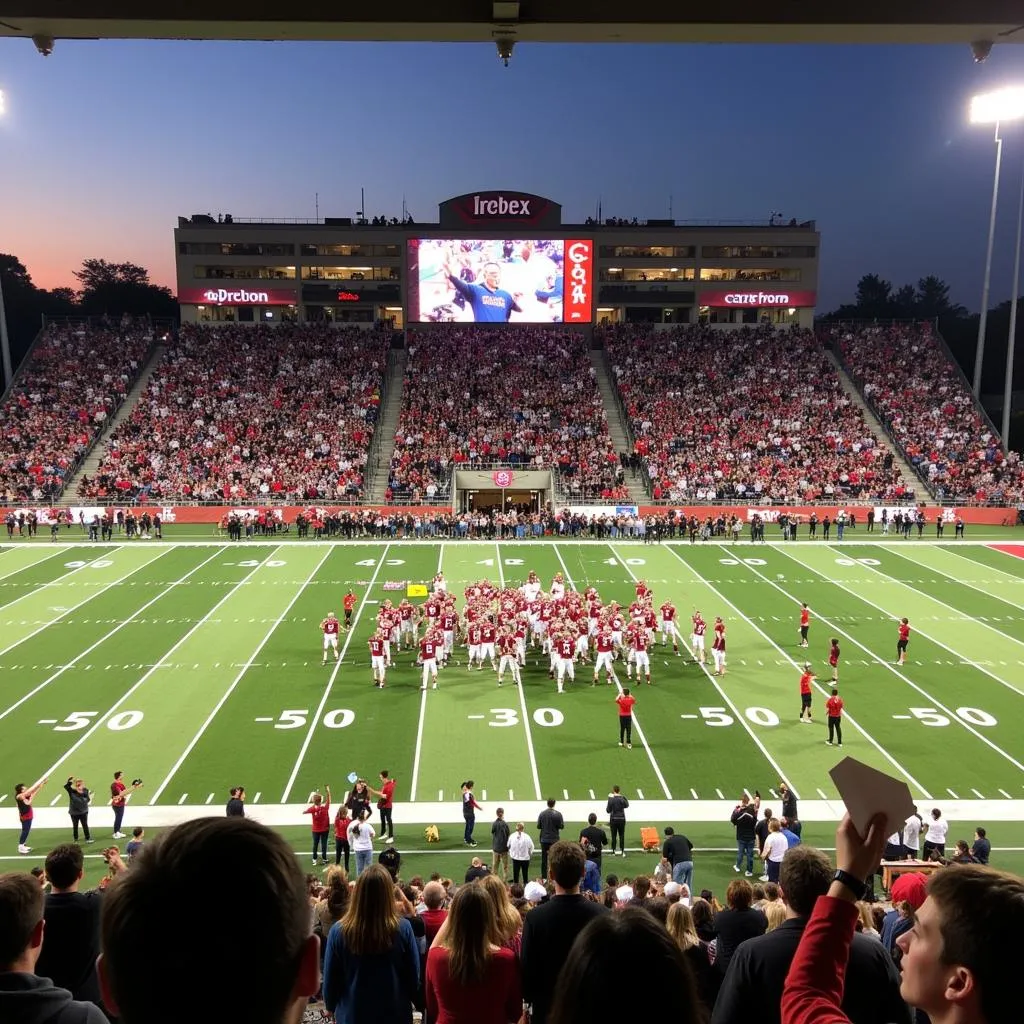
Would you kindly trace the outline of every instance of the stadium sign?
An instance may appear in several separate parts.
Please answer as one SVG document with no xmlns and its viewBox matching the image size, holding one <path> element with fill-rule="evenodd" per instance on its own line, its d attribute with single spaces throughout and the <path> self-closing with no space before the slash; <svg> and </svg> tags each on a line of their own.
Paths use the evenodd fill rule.
<svg viewBox="0 0 1024 1024">
<path fill-rule="evenodd" d="M 295 291 L 282 289 L 264 289 L 220 288 L 184 288 L 179 290 L 178 301 L 182 304 L 211 305 L 295 305 L 297 300 Z"/>
<path fill-rule="evenodd" d="M 445 226 L 456 224 L 467 224 L 485 227 L 501 225 L 557 226 L 561 219 L 561 206 L 541 196 L 515 191 L 485 191 L 470 193 L 446 201 L 440 205 L 440 223 Z"/>
<path fill-rule="evenodd" d="M 513 471 L 507 470 L 497 470 L 492 475 L 492 481 L 496 487 L 504 489 L 512 486 L 515 476 Z"/>
<path fill-rule="evenodd" d="M 724 290 L 714 290 L 700 292 L 699 305 L 710 307 L 770 308 L 813 308 L 816 304 L 816 293 L 807 291 L 747 292 Z"/>
<path fill-rule="evenodd" d="M 588 240 L 565 240 L 565 280 L 563 302 L 563 322 L 589 322 L 591 318 L 593 269 L 593 243 Z"/>
</svg>

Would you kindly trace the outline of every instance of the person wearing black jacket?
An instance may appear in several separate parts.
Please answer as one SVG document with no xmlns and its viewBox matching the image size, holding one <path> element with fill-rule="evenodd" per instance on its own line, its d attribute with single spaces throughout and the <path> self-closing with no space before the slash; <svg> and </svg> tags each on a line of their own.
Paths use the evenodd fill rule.
<svg viewBox="0 0 1024 1024">
<path fill-rule="evenodd" d="M 663 847 L 662 856 L 669 861 L 672 867 L 672 881 L 691 888 L 693 871 L 693 855 L 692 844 L 685 835 L 675 834 L 674 828 L 670 826 L 665 828 L 664 833 L 666 838 Z"/>
<path fill-rule="evenodd" d="M 601 865 L 602 849 L 609 844 L 608 834 L 597 824 L 597 814 L 591 813 L 588 817 L 588 826 L 580 832 L 580 841 L 587 859 L 593 861 L 600 872 Z"/>
<path fill-rule="evenodd" d="M 746 857 L 747 867 L 745 874 L 749 877 L 753 875 L 753 858 L 757 815 L 760 805 L 760 796 L 758 792 L 753 802 L 745 792 L 740 803 L 735 807 L 730 820 L 736 831 L 737 855 L 734 871 L 740 872 L 744 857 Z"/>
<path fill-rule="evenodd" d="M 625 811 L 629 806 L 629 800 L 621 794 L 619 785 L 615 785 L 609 796 L 606 807 L 606 813 L 609 817 L 609 824 L 611 832 L 611 855 L 614 856 L 616 851 L 616 838 L 618 838 L 620 855 L 625 857 L 625 830 L 626 820 Z"/>
<path fill-rule="evenodd" d="M 715 1004 L 711 1024 L 747 1024 L 754 1019 L 760 1024 L 778 1024 L 784 983 L 809 917 L 818 898 L 827 893 L 833 877 L 832 864 L 825 854 L 805 845 L 788 850 L 780 871 L 780 883 L 787 912 L 786 920 L 775 930 L 742 942 L 732 956 Z M 868 1024 L 875 1021 L 909 1024 L 910 1014 L 900 995 L 900 976 L 883 944 L 871 936 L 854 934 L 846 969 L 842 1009 L 852 1024 Z"/>
<path fill-rule="evenodd" d="M 358 779 L 353 788 L 346 802 L 346 806 L 350 810 L 352 819 L 356 821 L 362 820 L 362 811 L 366 812 L 368 818 L 372 814 L 371 803 L 371 796 L 365 779 Z"/>
<path fill-rule="evenodd" d="M 546 879 L 548 874 L 548 856 L 550 848 L 560 840 L 560 833 L 564 826 L 564 820 L 562 814 L 554 809 L 556 801 L 550 797 L 547 801 L 547 808 L 539 814 L 537 825 L 541 850 L 541 876 Z"/>
<path fill-rule="evenodd" d="M 91 793 L 82 780 L 69 777 L 66 782 L 64 788 L 69 798 L 69 813 L 72 823 L 74 841 L 78 842 L 80 825 L 83 832 L 85 843 L 90 844 L 94 842 L 91 836 L 88 821 L 88 816 L 91 799 Z"/>
<path fill-rule="evenodd" d="M 233 787 L 230 791 L 230 798 L 226 806 L 226 816 L 231 817 L 245 817 L 245 811 L 244 807 L 245 793 L 244 787 Z"/>
<path fill-rule="evenodd" d="M 779 783 L 779 795 L 782 802 L 782 807 L 781 816 L 786 818 L 790 823 L 791 830 L 799 837 L 801 827 L 799 823 L 798 812 L 797 797 L 784 781 Z M 797 827 L 792 827 L 795 823 Z"/>
</svg>

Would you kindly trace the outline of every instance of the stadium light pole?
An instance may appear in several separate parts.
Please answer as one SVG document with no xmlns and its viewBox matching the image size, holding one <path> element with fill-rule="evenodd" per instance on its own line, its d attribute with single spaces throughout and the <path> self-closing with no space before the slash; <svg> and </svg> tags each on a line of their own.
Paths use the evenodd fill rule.
<svg viewBox="0 0 1024 1024">
<path fill-rule="evenodd" d="M 980 395 L 988 310 L 994 240 L 1002 150 L 1002 138 L 999 131 L 1001 123 L 1018 119 L 1024 115 L 1024 87 L 1011 87 L 989 93 L 973 96 L 970 105 L 969 119 L 972 124 L 994 124 L 995 130 L 996 156 L 982 297 L 973 381 L 973 393 L 980 402 Z"/>
</svg>

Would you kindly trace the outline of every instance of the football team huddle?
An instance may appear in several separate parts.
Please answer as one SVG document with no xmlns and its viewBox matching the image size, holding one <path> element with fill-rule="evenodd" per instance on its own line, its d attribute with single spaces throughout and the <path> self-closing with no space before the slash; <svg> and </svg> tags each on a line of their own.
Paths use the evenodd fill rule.
<svg viewBox="0 0 1024 1024">
<path fill-rule="evenodd" d="M 651 683 L 650 650 L 658 644 L 671 645 L 676 656 L 682 656 L 677 608 L 669 599 L 656 607 L 653 593 L 644 580 L 636 581 L 634 601 L 626 609 L 614 601 L 605 604 L 593 585 L 581 593 L 567 586 L 562 574 L 557 572 L 545 593 L 536 572 L 531 570 L 525 583 L 517 587 L 500 587 L 485 578 L 466 586 L 461 614 L 441 572 L 434 578 L 429 596 L 419 607 L 405 598 L 396 605 L 386 599 L 377 614 L 376 629 L 368 641 L 374 687 L 383 688 L 396 650 L 417 650 L 416 666 L 422 668 L 421 689 L 437 688 L 439 669 L 462 660 L 455 652 L 465 650 L 467 671 L 483 670 L 486 661 L 497 675 L 498 687 L 508 678 L 519 685 L 529 648 L 549 657 L 548 673 L 561 694 L 568 683 L 576 682 L 576 665 L 592 666 L 592 684 L 618 682 L 613 663 L 624 662 L 627 677 Z M 691 620 L 690 648 L 695 663 L 706 665 L 705 636 L 708 624 L 696 608 Z M 721 617 L 715 617 L 711 650 L 715 674 L 723 677 L 726 669 L 726 627 Z M 333 612 L 320 624 L 324 639 L 324 663 L 332 647 L 337 661 L 339 624 Z"/>
</svg>

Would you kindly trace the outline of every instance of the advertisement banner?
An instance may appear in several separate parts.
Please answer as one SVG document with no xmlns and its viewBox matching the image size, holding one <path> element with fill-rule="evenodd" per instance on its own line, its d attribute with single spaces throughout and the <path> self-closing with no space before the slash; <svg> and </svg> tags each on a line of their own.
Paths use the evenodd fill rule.
<svg viewBox="0 0 1024 1024">
<path fill-rule="evenodd" d="M 489 191 L 472 193 L 452 198 L 441 204 L 441 224 L 453 219 L 447 214 L 453 214 L 466 225 L 519 224 L 524 226 L 537 225 L 557 217 L 560 207 L 544 197 L 516 191 Z"/>
<path fill-rule="evenodd" d="M 293 289 L 265 288 L 250 286 L 233 285 L 229 287 L 192 287 L 179 289 L 177 301 L 181 304 L 254 306 L 297 305 L 297 292 Z"/>
<path fill-rule="evenodd" d="M 588 323 L 592 318 L 593 281 L 594 277 L 593 242 L 589 240 L 577 240 L 565 241 L 565 251 L 564 272 L 565 276 L 564 293 L 564 322 L 569 323 Z"/>
<path fill-rule="evenodd" d="M 492 481 L 495 486 L 503 489 L 511 487 L 515 478 L 514 472 L 510 470 L 498 470 L 492 473 Z"/>
<path fill-rule="evenodd" d="M 816 292 L 791 290 L 782 285 L 776 286 L 769 284 L 758 290 L 751 289 L 744 283 L 733 289 L 700 290 L 698 301 L 700 306 L 732 308 L 813 308 L 816 304 Z"/>
</svg>

